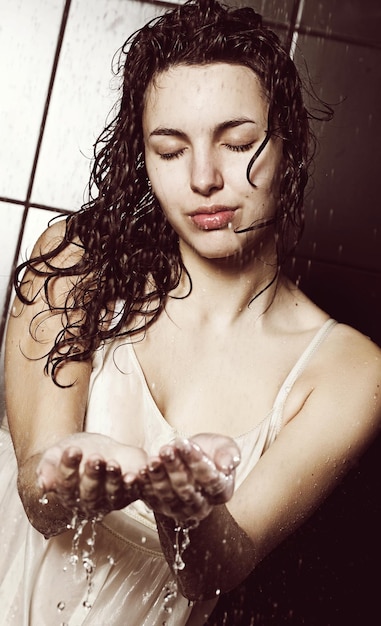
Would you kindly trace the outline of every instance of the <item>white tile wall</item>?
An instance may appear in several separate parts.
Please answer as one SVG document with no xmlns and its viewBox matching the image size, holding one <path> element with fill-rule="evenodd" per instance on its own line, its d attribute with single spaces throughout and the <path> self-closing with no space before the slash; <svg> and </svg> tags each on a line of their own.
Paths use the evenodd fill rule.
<svg viewBox="0 0 381 626">
<path fill-rule="evenodd" d="M 132 32 L 163 11 L 162 7 L 132 0 L 72 0 L 53 89 L 31 197 L 31 203 L 64 210 L 76 210 L 82 204 L 89 175 L 89 162 L 94 141 L 103 128 L 109 111 L 118 99 L 117 84 L 111 70 L 113 56 Z M 65 4 L 65 0 L 0 0 L 0 116 L 1 130 L 0 153 L 0 197 L 25 202 L 31 174 Z M 11 202 L 0 202 L 0 317 L 4 307 L 6 292 L 19 235 L 24 207 Z M 23 259 L 54 213 L 41 209 L 29 208 L 20 254 Z"/>
<path fill-rule="evenodd" d="M 1 87 L 0 108 L 1 131 L 0 152 L 0 196 L 18 199 L 24 198 L 26 194 L 44 107 L 64 4 L 64 0 L 0 0 L 0 83 Z"/>
<path fill-rule="evenodd" d="M 55 217 L 60 215 L 58 212 L 48 211 L 36 208 L 30 208 L 28 212 L 19 255 L 19 262 L 25 261 L 30 256 L 36 241 L 41 233 L 47 228 L 49 221 Z"/>
<path fill-rule="evenodd" d="M 23 215 L 23 205 L 17 205 L 0 202 L 0 289 L 0 306 L 5 300 L 6 292 L 12 268 L 13 259 L 16 251 L 16 247 Z M 1 305 L 0 314 L 1 318 L 2 307 Z"/>
<path fill-rule="evenodd" d="M 71 6 L 53 93 L 32 195 L 32 202 L 73 210 L 78 209 L 83 202 L 88 178 L 93 143 L 103 128 L 108 114 L 118 97 L 116 81 L 111 72 L 112 58 L 127 37 L 150 18 L 158 14 L 159 8 L 152 5 L 124 0 L 73 0 Z"/>
</svg>

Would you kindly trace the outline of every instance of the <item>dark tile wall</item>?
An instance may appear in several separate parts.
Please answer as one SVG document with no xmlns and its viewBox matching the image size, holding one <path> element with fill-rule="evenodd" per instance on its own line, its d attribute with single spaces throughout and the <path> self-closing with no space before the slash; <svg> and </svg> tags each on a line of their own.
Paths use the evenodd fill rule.
<svg viewBox="0 0 381 626">
<path fill-rule="evenodd" d="M 293 32 L 283 31 L 285 38 L 296 40 L 295 61 L 307 79 L 306 62 L 317 94 L 334 105 L 335 118 L 327 124 L 314 124 L 320 145 L 312 186 L 305 202 L 306 226 L 304 237 L 288 267 L 289 273 L 311 298 L 334 317 L 359 329 L 381 345 L 381 204 L 379 192 L 381 157 L 381 4 L 378 0 L 308 0 L 285 4 L 289 18 L 294 20 Z M 379 437 L 339 487 L 306 523 L 258 566 L 246 582 L 222 599 L 208 622 L 208 626 L 284 626 L 375 626 L 381 622 L 377 571 L 381 560 L 381 501 L 379 495 L 379 479 L 381 467 L 381 441 Z M 269 9 L 269 20 L 276 19 L 276 4 L 265 0 L 262 4 Z"/>
<path fill-rule="evenodd" d="M 315 301 L 338 319 L 354 326 L 381 345 L 381 326 L 379 322 L 381 310 L 381 207 L 379 187 L 381 120 L 379 113 L 381 109 L 381 4 L 369 0 L 365 3 L 356 2 L 340 3 L 344 11 L 336 11 L 339 2 L 321 3 L 306 2 L 295 59 L 301 69 L 307 63 L 311 78 L 319 96 L 334 107 L 334 118 L 330 123 L 314 124 L 319 140 L 319 148 L 312 188 L 306 202 L 306 230 L 291 267 L 290 274 Z"/>
<path fill-rule="evenodd" d="M 305 0 L 301 22 L 301 27 L 309 30 L 327 34 L 329 36 L 338 36 L 343 38 L 343 40 L 351 40 L 354 42 L 362 41 L 369 45 L 373 44 L 377 46 L 381 44 L 380 22 L 381 18 L 381 3 L 377 0 Z"/>
<path fill-rule="evenodd" d="M 313 89 L 317 95 L 334 109 L 334 119 L 328 123 L 313 123 L 318 142 L 315 167 L 305 204 L 306 224 L 304 236 L 287 267 L 288 273 L 315 302 L 338 320 L 352 325 L 381 345 L 381 207 L 379 188 L 379 172 L 381 161 L 381 6 L 380 0 L 251 0 L 251 4 L 290 47 L 307 89 Z M 246 0 L 230 0 L 229 4 L 240 6 L 247 4 Z M 314 106 L 311 100 L 307 97 L 307 102 Z"/>
</svg>

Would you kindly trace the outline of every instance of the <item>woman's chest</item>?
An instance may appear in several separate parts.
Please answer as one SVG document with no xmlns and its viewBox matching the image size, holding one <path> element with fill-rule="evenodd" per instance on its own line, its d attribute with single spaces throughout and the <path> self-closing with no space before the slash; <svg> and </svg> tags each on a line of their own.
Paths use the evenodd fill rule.
<svg viewBox="0 0 381 626">
<path fill-rule="evenodd" d="M 236 437 L 252 429 L 263 420 L 271 410 L 278 392 L 297 357 L 297 350 L 288 349 L 281 352 L 274 346 L 256 341 L 251 341 L 247 338 L 228 337 L 212 338 L 201 335 L 188 338 L 179 334 L 171 340 L 157 336 L 135 345 L 134 349 L 138 365 L 143 375 L 146 388 L 155 406 L 169 425 L 178 431 L 190 435 L 202 432 L 215 432 Z"/>
</svg>

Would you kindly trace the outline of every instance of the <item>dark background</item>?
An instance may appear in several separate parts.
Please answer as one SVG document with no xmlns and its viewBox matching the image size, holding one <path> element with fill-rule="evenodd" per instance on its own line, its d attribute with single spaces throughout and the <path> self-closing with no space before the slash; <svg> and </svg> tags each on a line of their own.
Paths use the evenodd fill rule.
<svg viewBox="0 0 381 626">
<path fill-rule="evenodd" d="M 380 204 L 381 160 L 381 3 L 377 0 L 314 0 L 281 2 L 265 1 L 251 3 L 265 14 L 283 40 L 290 42 L 290 33 L 298 32 L 295 60 L 303 76 L 308 79 L 305 62 L 318 96 L 334 105 L 335 117 L 330 123 L 314 125 L 320 144 L 312 186 L 306 200 L 306 229 L 302 241 L 288 267 L 288 273 L 314 301 L 338 320 L 352 325 L 381 345 L 381 208 Z M 381 441 L 379 437 L 350 474 L 304 526 L 263 561 L 244 584 L 220 601 L 208 624 L 212 626 L 230 625 L 255 626 L 291 624 L 297 626 L 378 626 L 381 622 L 380 594 L 381 572 L 381 506 L 380 499 Z M 289 22 L 291 31 L 282 25 Z"/>
</svg>

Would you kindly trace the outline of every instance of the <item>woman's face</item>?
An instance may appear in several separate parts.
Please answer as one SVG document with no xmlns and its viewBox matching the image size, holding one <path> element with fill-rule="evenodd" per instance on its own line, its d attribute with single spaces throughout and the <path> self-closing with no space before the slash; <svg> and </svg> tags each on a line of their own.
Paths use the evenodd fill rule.
<svg viewBox="0 0 381 626">
<path fill-rule="evenodd" d="M 282 147 L 280 139 L 272 138 L 254 164 L 250 175 L 252 186 L 245 177 L 248 163 L 265 138 L 267 127 L 268 105 L 257 76 L 247 67 L 222 63 L 198 66 L 177 65 L 158 75 L 147 89 L 143 120 L 146 168 L 155 194 L 168 220 L 179 236 L 182 254 L 191 251 L 205 258 L 214 259 L 236 256 L 255 249 L 267 239 L 274 240 L 271 227 L 239 234 L 235 231 L 249 227 L 258 220 L 269 219 L 274 215 L 277 204 Z"/>
</svg>

